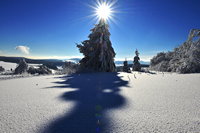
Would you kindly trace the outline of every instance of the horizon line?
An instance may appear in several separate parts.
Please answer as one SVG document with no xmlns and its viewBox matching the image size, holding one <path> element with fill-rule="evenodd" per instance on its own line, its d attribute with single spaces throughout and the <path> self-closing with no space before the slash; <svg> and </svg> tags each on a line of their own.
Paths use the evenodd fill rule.
<svg viewBox="0 0 200 133">
<path fill-rule="evenodd" d="M 82 58 L 84 57 L 82 56 L 31 56 L 15 55 L 1 55 L 0 53 L 0 56 L 9 57 L 18 57 L 32 59 L 39 59 L 43 60 L 48 59 L 46 60 L 50 59 L 65 60 L 69 59 L 68 60 L 75 58 L 83 59 Z M 140 61 L 146 62 L 150 62 L 150 60 L 151 60 L 153 56 L 140 56 L 141 60 Z M 127 60 L 128 61 L 132 61 L 134 57 L 130 58 L 132 57 L 126 58 L 126 57 L 124 58 L 115 58 L 115 61 L 123 61 Z"/>
</svg>

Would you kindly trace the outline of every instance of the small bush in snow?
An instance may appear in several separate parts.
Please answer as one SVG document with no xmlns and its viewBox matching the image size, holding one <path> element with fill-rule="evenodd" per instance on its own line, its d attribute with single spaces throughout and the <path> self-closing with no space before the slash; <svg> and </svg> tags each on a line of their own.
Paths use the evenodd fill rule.
<svg viewBox="0 0 200 133">
<path fill-rule="evenodd" d="M 79 69 L 79 65 L 75 63 L 71 62 L 65 62 L 65 64 L 63 66 L 62 74 L 69 74 L 76 73 Z"/>
<path fill-rule="evenodd" d="M 43 65 L 38 68 L 37 69 L 33 67 L 29 67 L 28 72 L 28 73 L 33 74 L 52 74 L 51 70 L 47 67 Z"/>
<path fill-rule="evenodd" d="M 55 64 L 51 63 L 47 63 L 43 64 L 43 65 L 49 68 L 54 70 L 58 70 L 57 66 Z"/>
<path fill-rule="evenodd" d="M 0 72 L 6 71 L 5 70 L 1 65 L 0 67 Z"/>
<path fill-rule="evenodd" d="M 14 73 L 17 74 L 21 74 L 27 72 L 28 68 L 28 64 L 26 63 L 25 59 L 24 59 L 20 60 L 20 61 L 17 67 L 18 68 L 16 68 Z"/>
</svg>

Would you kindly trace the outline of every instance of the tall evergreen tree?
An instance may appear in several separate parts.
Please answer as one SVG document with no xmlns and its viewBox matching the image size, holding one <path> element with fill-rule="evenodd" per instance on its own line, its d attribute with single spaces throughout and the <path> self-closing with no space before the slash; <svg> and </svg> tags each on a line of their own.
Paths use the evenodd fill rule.
<svg viewBox="0 0 200 133">
<path fill-rule="evenodd" d="M 86 40 L 81 43 L 83 44 L 78 44 L 77 47 L 78 47 L 80 52 L 83 53 L 84 57 L 80 62 L 81 68 L 87 70 L 99 71 L 104 72 L 114 72 L 116 67 L 115 68 L 114 58 L 116 54 L 115 53 L 110 40 L 110 36 L 109 27 L 105 20 L 101 19 L 99 22 L 99 24 L 96 24 L 94 28 L 90 30 L 93 32 L 88 36 L 89 40 Z"/>
</svg>

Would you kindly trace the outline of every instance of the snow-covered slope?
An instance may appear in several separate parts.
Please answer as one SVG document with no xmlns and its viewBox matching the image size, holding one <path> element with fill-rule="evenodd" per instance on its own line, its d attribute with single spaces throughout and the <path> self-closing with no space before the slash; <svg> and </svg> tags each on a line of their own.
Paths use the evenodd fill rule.
<svg viewBox="0 0 200 133">
<path fill-rule="evenodd" d="M 199 133 L 200 131 L 200 78 L 200 74 L 190 74 L 186 75 L 165 73 L 152 74 L 136 73 L 132 74 L 122 73 L 94 73 L 92 74 L 80 74 L 69 76 L 44 76 L 5 80 L 0 80 L 0 132 L 18 132 L 22 133 L 41 132 L 60 133 L 64 132 L 71 133 L 93 133 L 97 132 L 116 133 L 137 133 L 160 132 L 172 133 L 181 132 Z"/>
<path fill-rule="evenodd" d="M 12 70 L 10 69 L 15 70 L 15 68 L 16 68 L 18 64 L 9 62 L 0 61 L 0 66 L 1 66 L 6 70 Z M 28 63 L 28 66 L 31 67 L 31 66 L 35 68 L 39 68 L 40 65 L 43 65 L 41 64 L 34 64 Z"/>
<path fill-rule="evenodd" d="M 0 66 L 2 66 L 5 70 L 9 70 L 13 69 L 14 70 L 16 68 L 17 64 L 16 63 L 12 63 L 8 62 L 0 61 Z"/>
</svg>

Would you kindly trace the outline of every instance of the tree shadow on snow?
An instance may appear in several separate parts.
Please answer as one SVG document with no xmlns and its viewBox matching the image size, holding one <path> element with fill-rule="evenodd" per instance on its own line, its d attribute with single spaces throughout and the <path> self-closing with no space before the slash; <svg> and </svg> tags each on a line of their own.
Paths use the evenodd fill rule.
<svg viewBox="0 0 200 133">
<path fill-rule="evenodd" d="M 41 133 L 99 133 L 109 129 L 109 119 L 110 118 L 106 117 L 105 111 L 109 110 L 109 109 L 122 107 L 125 103 L 125 98 L 119 94 L 120 87 L 128 85 L 128 81 L 123 81 L 118 75 L 118 73 L 82 73 L 80 74 L 76 74 L 68 76 L 60 77 L 60 78 L 67 79 L 61 82 L 55 82 L 59 86 L 54 86 L 49 88 L 74 88 L 74 91 L 67 92 L 60 96 L 61 100 L 69 101 L 71 100 L 76 102 L 76 104 L 72 111 L 50 123 L 48 127 Z"/>
</svg>

